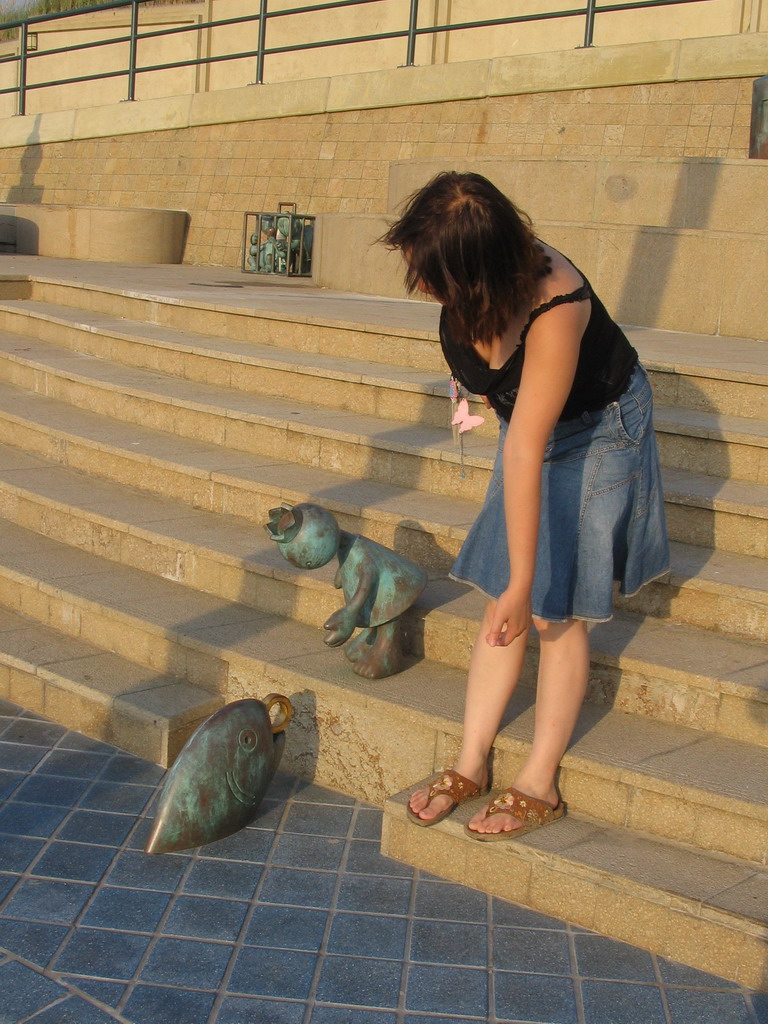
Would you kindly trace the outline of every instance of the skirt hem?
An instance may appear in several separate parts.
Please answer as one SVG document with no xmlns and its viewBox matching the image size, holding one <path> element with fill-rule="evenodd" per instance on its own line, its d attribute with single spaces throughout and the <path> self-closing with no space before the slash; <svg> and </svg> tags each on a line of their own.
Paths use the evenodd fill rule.
<svg viewBox="0 0 768 1024">
<path fill-rule="evenodd" d="M 583 621 L 596 624 L 611 621 L 614 615 L 613 608 L 608 616 L 587 615 L 574 612 L 570 616 L 556 618 L 532 611 L 533 617 L 546 622 L 561 623 L 573 620 Z M 483 589 L 480 585 L 469 579 L 450 572 L 447 574 L 451 580 L 470 586 L 489 600 L 494 601 L 498 599 Z M 638 594 L 643 587 L 665 576 L 670 570 L 670 565 L 662 570 L 653 574 L 646 579 L 633 591 L 626 593 L 622 593 L 622 597 L 630 598 Z"/>
</svg>

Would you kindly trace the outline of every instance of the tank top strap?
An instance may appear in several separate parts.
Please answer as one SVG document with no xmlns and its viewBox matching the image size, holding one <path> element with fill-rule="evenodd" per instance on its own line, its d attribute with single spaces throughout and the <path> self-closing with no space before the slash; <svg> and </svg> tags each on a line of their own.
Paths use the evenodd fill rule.
<svg viewBox="0 0 768 1024">
<path fill-rule="evenodd" d="M 562 304 L 581 301 L 591 297 L 591 289 L 589 284 L 584 278 L 584 283 L 572 292 L 555 296 L 551 299 L 537 307 L 532 311 L 520 334 L 520 340 L 521 346 L 525 341 L 528 333 L 535 320 L 544 313 L 553 308 Z"/>
</svg>

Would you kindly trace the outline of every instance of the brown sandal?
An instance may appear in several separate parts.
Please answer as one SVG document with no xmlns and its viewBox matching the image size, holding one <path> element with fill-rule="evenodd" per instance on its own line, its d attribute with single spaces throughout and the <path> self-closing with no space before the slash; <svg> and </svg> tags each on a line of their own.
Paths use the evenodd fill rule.
<svg viewBox="0 0 768 1024">
<path fill-rule="evenodd" d="M 449 807 L 432 818 L 426 819 L 422 818 L 408 806 L 407 809 L 408 817 L 417 825 L 427 827 L 437 824 L 455 810 L 459 805 L 488 792 L 490 786 L 481 787 L 452 769 L 447 769 L 431 781 L 428 790 L 428 800 L 424 810 L 437 795 L 445 795 L 450 797 L 453 802 Z"/>
<path fill-rule="evenodd" d="M 486 817 L 502 813 L 511 815 L 523 822 L 521 827 L 496 833 L 482 833 L 465 826 L 466 833 L 473 839 L 486 842 L 508 840 L 519 836 L 560 819 L 565 812 L 565 806 L 561 799 L 554 808 L 546 802 L 530 796 L 514 788 L 510 788 L 497 796 L 490 802 L 486 810 Z"/>
</svg>

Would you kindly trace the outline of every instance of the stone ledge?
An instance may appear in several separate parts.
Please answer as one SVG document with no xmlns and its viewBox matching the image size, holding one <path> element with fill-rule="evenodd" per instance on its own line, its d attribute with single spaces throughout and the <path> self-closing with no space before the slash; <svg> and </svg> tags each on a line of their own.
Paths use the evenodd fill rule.
<svg viewBox="0 0 768 1024">
<path fill-rule="evenodd" d="M 456 100 L 664 82 L 758 77 L 765 73 L 764 55 L 768 46 L 768 32 L 702 38 L 635 43 L 408 68 L 393 69 L 201 93 L 8 118 L 2 121 L 0 148 L 11 148 L 47 142 L 67 141 L 234 122 Z"/>
<path fill-rule="evenodd" d="M 177 264 L 182 262 L 188 215 L 185 211 L 154 209 L 117 208 L 38 204 L 0 204 L 0 223 L 13 237 L 16 252 L 23 254 L 97 261 L 139 264 Z"/>
</svg>

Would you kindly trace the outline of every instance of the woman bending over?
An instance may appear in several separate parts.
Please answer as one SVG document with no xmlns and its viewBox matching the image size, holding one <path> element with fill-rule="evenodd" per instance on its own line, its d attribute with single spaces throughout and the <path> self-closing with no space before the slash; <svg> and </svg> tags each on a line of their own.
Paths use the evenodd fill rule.
<svg viewBox="0 0 768 1024">
<path fill-rule="evenodd" d="M 573 732 L 586 689 L 590 661 L 587 623 L 611 618 L 614 579 L 627 595 L 668 570 L 668 549 L 649 383 L 634 349 L 606 311 L 584 276 L 564 255 L 534 236 L 529 219 L 487 179 L 475 173 L 442 172 L 410 198 L 403 214 L 382 239 L 405 258 L 407 287 L 433 296 L 442 306 L 439 339 L 452 376 L 469 392 L 480 395 L 499 418 L 499 449 L 484 505 L 453 566 L 451 577 L 471 584 L 490 598 L 472 653 L 468 677 L 462 745 L 455 765 L 410 797 L 409 815 L 415 823 L 428 827 L 488 787 L 488 758 L 505 710 L 521 673 L 529 630 L 533 623 L 541 641 L 534 732 L 529 756 L 511 786 L 470 819 L 467 831 L 478 840 L 508 838 L 563 816 L 563 805 L 556 787 L 556 772 Z"/>
</svg>

